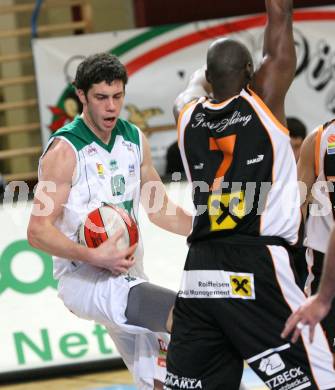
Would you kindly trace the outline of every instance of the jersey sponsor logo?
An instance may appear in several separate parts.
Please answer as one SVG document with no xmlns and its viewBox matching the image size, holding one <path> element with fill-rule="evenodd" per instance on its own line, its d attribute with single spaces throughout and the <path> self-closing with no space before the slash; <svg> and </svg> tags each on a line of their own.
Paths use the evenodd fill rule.
<svg viewBox="0 0 335 390">
<path fill-rule="evenodd" d="M 116 175 L 111 177 L 111 187 L 113 196 L 120 196 L 124 194 L 125 192 L 125 179 L 123 175 Z"/>
<path fill-rule="evenodd" d="M 244 196 L 244 191 L 235 192 L 224 194 L 211 194 L 208 199 L 208 211 L 210 222 L 210 227 L 211 231 L 227 230 L 235 228 L 240 220 L 245 216 L 246 212 L 246 208 Z"/>
<path fill-rule="evenodd" d="M 89 145 L 87 149 L 87 153 L 89 156 L 93 156 L 93 155 L 97 154 L 97 150 L 95 146 L 91 145 Z"/>
<path fill-rule="evenodd" d="M 292 389 L 302 389 L 310 387 L 312 385 L 307 375 L 302 371 L 301 367 L 296 367 L 288 370 L 266 381 L 265 384 L 271 389 L 283 390 Z"/>
<path fill-rule="evenodd" d="M 112 159 L 109 164 L 110 164 L 110 167 L 111 171 L 116 171 L 118 168 L 118 164 L 116 160 L 114 159 Z"/>
<path fill-rule="evenodd" d="M 250 297 L 252 294 L 252 289 L 251 280 L 249 276 L 244 276 L 231 275 L 230 277 L 230 281 L 232 288 L 232 293 L 235 295 Z"/>
<path fill-rule="evenodd" d="M 278 353 L 276 353 L 261 359 L 261 361 L 259 365 L 259 370 L 266 373 L 268 376 L 272 376 L 272 375 L 277 373 L 285 368 L 285 365 L 283 361 Z"/>
<path fill-rule="evenodd" d="M 183 298 L 220 298 L 255 299 L 254 275 L 250 273 L 237 273 L 219 270 L 212 271 L 208 270 L 192 270 L 183 272 L 181 286 L 178 295 Z"/>
<path fill-rule="evenodd" d="M 311 386 L 310 380 L 300 367 L 287 368 L 283 360 L 280 355 L 280 352 L 288 349 L 292 346 L 288 343 L 275 348 L 272 348 L 262 352 L 259 354 L 247 359 L 247 363 L 252 366 L 256 372 L 258 370 L 270 377 L 265 383 L 270 389 L 282 390 L 295 389 L 302 389 Z M 254 365 L 252 364 L 260 360 L 259 365 Z"/>
<path fill-rule="evenodd" d="M 124 141 L 123 139 L 122 144 L 123 146 L 127 147 L 128 152 L 129 151 L 133 151 L 133 144 L 130 142 Z"/>
<path fill-rule="evenodd" d="M 131 282 L 136 280 L 137 278 L 128 274 L 125 276 L 124 275 L 124 279 L 128 282 Z"/>
<path fill-rule="evenodd" d="M 166 386 L 173 386 L 173 388 L 182 389 L 201 389 L 203 388 L 201 380 L 193 378 L 181 377 L 178 376 L 169 372 L 168 371 L 166 377 L 165 381 L 165 385 L 164 388 L 166 388 Z"/>
<path fill-rule="evenodd" d="M 332 154 L 335 154 L 335 142 L 328 142 L 327 145 L 327 153 L 328 155 Z"/>
<path fill-rule="evenodd" d="M 252 114 L 243 115 L 237 110 L 228 118 L 224 118 L 218 121 L 206 121 L 206 113 L 197 113 L 194 117 L 195 123 L 192 123 L 192 128 L 203 127 L 213 130 L 217 133 L 221 133 L 229 127 L 227 126 L 233 125 L 241 122 L 244 128 L 249 122 L 252 118 Z"/>
<path fill-rule="evenodd" d="M 135 165 L 133 164 L 129 164 L 128 168 L 129 174 L 129 176 L 134 176 L 135 174 Z"/>
<path fill-rule="evenodd" d="M 247 165 L 249 165 L 261 162 L 262 160 L 263 162 L 264 156 L 265 155 L 259 155 L 255 158 L 247 160 Z"/>
<path fill-rule="evenodd" d="M 202 163 L 196 164 L 192 167 L 194 167 L 194 170 L 202 170 L 204 166 L 204 163 L 200 162 Z"/>
<path fill-rule="evenodd" d="M 97 172 L 99 177 L 102 178 L 104 178 L 104 168 L 103 164 L 99 163 L 96 163 Z"/>
</svg>

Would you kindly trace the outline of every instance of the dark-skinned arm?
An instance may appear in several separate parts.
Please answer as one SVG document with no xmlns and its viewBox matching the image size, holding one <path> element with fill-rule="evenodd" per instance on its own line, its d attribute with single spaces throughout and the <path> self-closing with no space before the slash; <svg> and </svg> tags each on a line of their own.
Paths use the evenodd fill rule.
<svg viewBox="0 0 335 390">
<path fill-rule="evenodd" d="M 286 119 L 284 107 L 284 100 L 287 92 L 294 78 L 296 67 L 296 55 L 293 34 L 292 18 L 293 6 L 292 0 L 267 0 L 265 1 L 268 20 L 265 28 L 263 50 L 263 59 L 260 67 L 255 73 L 251 86 L 255 91 L 263 100 L 282 124 L 286 126 Z"/>
</svg>

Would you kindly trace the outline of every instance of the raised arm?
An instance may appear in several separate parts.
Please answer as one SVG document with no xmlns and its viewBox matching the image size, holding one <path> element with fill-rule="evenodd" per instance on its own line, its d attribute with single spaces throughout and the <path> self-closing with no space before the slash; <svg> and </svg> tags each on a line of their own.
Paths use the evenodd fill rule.
<svg viewBox="0 0 335 390">
<path fill-rule="evenodd" d="M 255 91 L 265 102 L 280 121 L 286 126 L 286 120 L 284 108 L 284 102 L 285 96 L 294 78 L 296 67 L 296 55 L 293 34 L 292 20 L 293 0 L 265 0 L 268 19 L 264 34 L 263 59 L 260 67 L 255 73 L 253 81 L 251 85 Z"/>
<path fill-rule="evenodd" d="M 160 227 L 168 231 L 185 236 L 189 235 L 192 225 L 192 216 L 182 208 L 172 202 L 167 195 L 165 187 L 152 163 L 150 148 L 149 144 L 145 136 L 142 134 L 143 154 L 143 160 L 141 168 L 141 202 L 151 222 Z"/>
<path fill-rule="evenodd" d="M 193 100 L 198 98 L 202 96 L 209 96 L 212 90 L 210 84 L 207 82 L 205 74 L 205 67 L 202 67 L 194 72 L 191 76 L 187 86 L 184 91 L 179 94 L 176 99 L 174 104 L 173 111 L 176 122 L 178 122 L 179 115 L 183 108 L 187 104 Z"/>
<path fill-rule="evenodd" d="M 116 243 L 121 234 L 117 234 L 95 249 L 91 249 L 72 241 L 61 232 L 55 225 L 57 219 L 61 217 L 63 213 L 63 207 L 67 202 L 71 189 L 72 181 L 76 166 L 76 161 L 73 149 L 64 141 L 60 140 L 55 140 L 50 149 L 43 158 L 41 167 L 42 171 L 42 177 L 38 184 L 35 196 L 27 233 L 29 243 L 33 246 L 52 255 L 58 256 L 70 260 L 80 260 L 91 264 L 95 266 L 108 269 L 115 274 L 119 274 L 127 271 L 129 267 L 134 264 L 134 260 L 128 260 L 125 258 L 132 255 L 135 249 L 133 248 L 122 251 L 118 251 L 116 247 Z"/>
</svg>

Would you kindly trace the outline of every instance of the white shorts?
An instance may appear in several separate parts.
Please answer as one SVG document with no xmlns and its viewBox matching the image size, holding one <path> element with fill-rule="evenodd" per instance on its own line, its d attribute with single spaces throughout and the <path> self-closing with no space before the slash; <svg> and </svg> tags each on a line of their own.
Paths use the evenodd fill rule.
<svg viewBox="0 0 335 390">
<path fill-rule="evenodd" d="M 68 272 L 60 277 L 58 287 L 58 294 L 67 308 L 77 316 L 81 318 L 94 321 L 105 326 L 108 331 L 125 363 L 132 374 L 137 388 L 143 390 L 153 390 L 153 378 L 164 382 L 166 371 L 166 351 L 170 336 L 166 333 L 155 333 L 145 328 L 126 324 L 125 312 L 130 288 L 140 283 L 147 282 L 144 279 L 122 275 L 114 278 L 109 271 L 81 263 L 73 272 Z"/>
</svg>

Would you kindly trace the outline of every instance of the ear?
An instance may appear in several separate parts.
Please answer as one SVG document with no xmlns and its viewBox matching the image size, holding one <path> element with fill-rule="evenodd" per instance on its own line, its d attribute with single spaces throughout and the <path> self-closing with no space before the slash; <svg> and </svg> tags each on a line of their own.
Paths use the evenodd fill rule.
<svg viewBox="0 0 335 390">
<path fill-rule="evenodd" d="M 254 73 L 253 64 L 252 62 L 248 62 L 246 66 L 246 74 L 248 79 L 251 80 L 253 76 Z"/>
<path fill-rule="evenodd" d="M 78 97 L 80 101 L 83 105 L 87 103 L 86 95 L 85 94 L 83 90 L 81 89 L 76 89 L 76 94 Z"/>
</svg>

